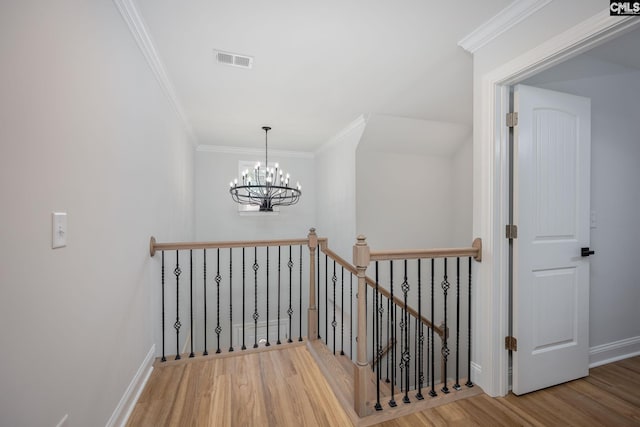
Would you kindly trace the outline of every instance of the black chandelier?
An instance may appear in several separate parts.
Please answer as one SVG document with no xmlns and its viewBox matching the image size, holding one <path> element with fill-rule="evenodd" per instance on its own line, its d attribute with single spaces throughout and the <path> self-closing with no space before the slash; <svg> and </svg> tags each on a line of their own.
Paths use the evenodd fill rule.
<svg viewBox="0 0 640 427">
<path fill-rule="evenodd" d="M 271 212 L 275 206 L 287 206 L 295 204 L 299 201 L 301 194 L 301 187 L 298 182 L 295 187 L 290 186 L 290 176 L 282 171 L 277 163 L 270 169 L 268 165 L 268 158 L 267 137 L 268 131 L 272 129 L 266 125 L 261 128 L 265 131 L 265 163 L 263 168 L 258 161 L 252 171 L 246 170 L 242 172 L 241 179 L 241 183 L 237 178 L 230 182 L 230 193 L 234 201 L 240 204 L 259 206 L 259 211 L 264 212 Z"/>
</svg>

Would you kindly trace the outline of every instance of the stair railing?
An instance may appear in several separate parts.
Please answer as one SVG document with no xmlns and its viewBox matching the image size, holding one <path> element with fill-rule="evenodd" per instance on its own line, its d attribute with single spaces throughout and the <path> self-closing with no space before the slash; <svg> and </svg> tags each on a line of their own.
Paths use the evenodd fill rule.
<svg viewBox="0 0 640 427">
<path fill-rule="evenodd" d="M 397 406 L 396 397 L 405 404 L 412 403 L 409 391 L 416 391 L 415 400 L 424 400 L 422 390 L 426 379 L 429 397 L 436 397 L 439 391 L 445 394 L 450 393 L 448 371 L 450 355 L 455 355 L 455 376 L 453 390 L 460 390 L 461 357 L 466 357 L 466 387 L 473 387 L 471 376 L 471 282 L 472 259 L 481 261 L 482 245 L 480 239 L 476 239 L 471 247 L 421 250 L 380 251 L 371 252 L 364 236 L 359 236 L 353 250 L 353 256 L 357 278 L 357 352 L 354 383 L 354 410 L 361 417 L 384 409 L 381 397 L 381 384 L 385 369 L 389 409 Z M 450 277 L 455 278 L 455 320 L 449 318 Z M 435 384 L 437 356 L 440 360 L 441 389 L 437 391 Z M 439 273 L 442 277 L 440 284 L 442 305 L 436 302 L 436 277 Z M 465 304 L 467 309 L 463 314 L 461 307 L 461 285 L 467 284 Z M 435 325 L 422 314 L 424 305 L 430 320 L 440 317 L 444 320 L 440 326 Z M 370 365 L 367 359 L 368 341 L 372 341 L 371 354 L 374 363 Z M 453 323 L 455 332 L 455 343 L 449 343 L 449 330 Z M 366 275 L 370 263 L 374 264 L 374 280 Z M 462 331 L 466 333 L 466 355 L 460 341 Z M 374 371 L 375 394 L 367 388 L 372 387 L 371 372 Z M 367 301 L 367 287 L 373 287 L 371 301 Z M 382 263 L 386 264 L 386 280 L 382 280 Z M 450 260 L 455 266 L 455 275 L 450 275 Z M 399 261 L 403 267 L 394 271 L 394 263 Z M 423 290 L 426 286 L 430 298 L 423 298 Z M 467 269 L 465 280 L 461 274 L 461 266 Z M 461 315 L 466 318 L 466 331 L 462 324 Z M 443 259 L 441 266 L 436 266 L 436 259 Z M 367 403 L 374 394 L 374 405 Z M 430 273 L 425 279 L 423 272 L 428 269 Z M 429 261 L 423 270 L 423 260 Z M 383 343 L 394 343 L 384 348 Z M 467 258 L 466 266 L 460 261 Z M 399 354 L 395 353 L 399 344 Z M 409 260 L 413 263 L 410 269 Z"/>
<path fill-rule="evenodd" d="M 167 361 L 166 348 L 171 340 L 172 326 L 175 331 L 175 359 L 181 359 L 180 348 L 190 346 L 188 357 L 206 356 L 212 337 L 215 344 L 215 354 L 247 349 L 245 328 L 252 328 L 253 349 L 271 346 L 271 337 L 277 336 L 276 346 L 282 344 L 281 334 L 290 344 L 297 331 L 297 342 L 303 341 L 304 319 L 308 341 L 322 339 L 335 355 L 344 355 L 354 362 L 354 408 L 360 418 L 383 408 L 381 389 L 389 396 L 388 407 L 396 406 L 396 395 L 404 404 L 411 403 L 409 391 L 417 391 L 415 399 L 423 400 L 422 389 L 426 382 L 431 397 L 437 396 L 435 381 L 438 366 L 443 393 L 449 393 L 449 356 L 455 356 L 455 390 L 460 389 L 460 372 L 467 377 L 466 386 L 471 388 L 471 260 L 481 261 L 481 240 L 477 239 L 467 248 L 371 252 L 363 236 L 359 236 L 353 250 L 353 265 L 328 248 L 327 238 L 320 239 L 312 228 L 306 239 L 213 242 L 158 243 L 151 237 L 150 255 L 161 251 L 162 361 Z M 455 277 L 455 320 L 449 318 L 450 277 Z M 461 368 L 464 346 L 460 343 L 461 334 L 466 336 L 466 372 Z M 259 327 L 266 327 L 266 338 L 261 342 L 257 340 Z M 449 260 L 455 262 L 456 276 L 449 275 Z M 467 299 L 461 305 L 461 292 L 467 284 Z M 308 290 L 308 303 L 304 317 L 303 295 Z M 435 275 L 440 281 L 441 293 L 436 296 Z M 449 342 L 449 329 L 455 330 L 455 344 Z M 308 248 L 309 263 L 304 263 L 303 246 Z M 367 272 L 373 262 L 374 278 L 368 277 Z M 468 279 L 462 280 L 461 267 L 467 270 Z M 304 269 L 308 271 L 308 284 L 304 284 Z M 239 300 L 242 308 L 234 308 L 233 302 Z M 221 348 L 227 339 L 229 344 L 228 351 Z M 444 264 L 436 266 L 435 260 L 441 258 Z M 438 326 L 433 322 L 437 317 L 443 320 Z M 403 265 L 394 272 L 394 262 Z M 188 331 L 182 326 L 189 317 Z M 271 322 L 277 331 L 270 335 Z M 425 278 L 422 272 L 429 270 L 430 277 Z M 200 346 L 201 351 L 196 353 L 193 346 Z M 466 319 L 467 329 L 460 328 Z M 440 361 L 436 365 L 436 348 Z M 461 258 L 468 258 L 466 267 Z M 371 389 L 375 383 L 375 398 Z M 208 310 L 213 302 L 216 309 Z M 431 298 L 422 298 L 426 292 Z"/>
<path fill-rule="evenodd" d="M 216 354 L 270 347 L 276 338 L 275 346 L 302 340 L 305 320 L 307 336 L 314 340 L 317 335 L 315 299 L 315 251 L 319 243 L 324 243 L 327 239 L 317 237 L 313 228 L 305 239 L 205 242 L 158 243 L 153 236 L 150 240 L 150 256 L 161 253 L 161 362 L 168 361 L 169 346 L 175 348 L 174 361 L 185 357 L 208 356 L 213 345 Z M 306 314 L 303 295 L 310 290 Z M 309 288 L 302 274 L 305 268 L 309 273 Z M 309 252 L 309 263 L 303 254 L 305 245 Z M 186 347 L 188 353 L 180 353 Z M 175 330 L 175 338 L 170 337 Z"/>
</svg>

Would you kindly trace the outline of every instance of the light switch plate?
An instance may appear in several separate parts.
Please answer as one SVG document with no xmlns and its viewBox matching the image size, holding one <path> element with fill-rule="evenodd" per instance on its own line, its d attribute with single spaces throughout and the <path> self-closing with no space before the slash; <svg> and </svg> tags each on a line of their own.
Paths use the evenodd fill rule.
<svg viewBox="0 0 640 427">
<path fill-rule="evenodd" d="M 53 212 L 52 215 L 52 249 L 64 247 L 66 246 L 67 228 L 67 213 Z"/>
</svg>

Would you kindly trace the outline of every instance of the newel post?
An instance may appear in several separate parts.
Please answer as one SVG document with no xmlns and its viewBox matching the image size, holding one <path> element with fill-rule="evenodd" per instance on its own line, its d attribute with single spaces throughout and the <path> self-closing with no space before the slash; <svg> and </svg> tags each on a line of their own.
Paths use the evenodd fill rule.
<svg viewBox="0 0 640 427">
<path fill-rule="evenodd" d="M 318 241 L 315 228 L 311 228 L 308 235 L 308 244 L 310 256 L 309 281 L 309 297 L 308 320 L 308 331 L 307 336 L 309 341 L 317 340 L 318 336 L 318 332 L 316 298 L 315 282 L 316 278 L 316 267 L 315 263 L 316 257 L 316 249 L 318 245 Z"/>
<path fill-rule="evenodd" d="M 359 416 L 363 417 L 367 415 L 367 408 L 366 404 L 367 390 L 366 390 L 370 373 L 370 369 L 367 358 L 366 290 L 366 270 L 370 262 L 370 250 L 366 242 L 365 236 L 359 235 L 356 243 L 353 248 L 353 262 L 357 270 L 358 283 L 357 300 L 357 354 L 354 379 L 354 409 Z"/>
</svg>

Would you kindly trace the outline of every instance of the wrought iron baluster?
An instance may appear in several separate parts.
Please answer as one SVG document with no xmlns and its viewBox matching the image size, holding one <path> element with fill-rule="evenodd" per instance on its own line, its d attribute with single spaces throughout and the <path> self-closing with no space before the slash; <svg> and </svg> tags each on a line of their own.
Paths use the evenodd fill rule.
<svg viewBox="0 0 640 427">
<path fill-rule="evenodd" d="M 230 343 L 228 352 L 234 352 L 233 343 L 233 306 L 232 302 L 233 288 L 233 261 L 232 248 L 229 248 L 229 255 L 230 259 L 229 260 L 229 337 Z"/>
<path fill-rule="evenodd" d="M 277 306 L 277 345 L 281 344 L 280 322 L 281 302 L 281 246 L 278 246 L 278 265 L 277 288 L 277 293 L 278 297 Z"/>
<path fill-rule="evenodd" d="M 422 296 L 421 263 L 421 259 L 418 259 L 418 314 L 417 331 L 419 330 L 418 339 L 418 360 L 419 358 L 418 366 L 419 368 L 417 373 L 418 377 L 418 392 L 416 395 L 417 400 L 423 400 L 422 390 L 424 378 L 424 356 L 423 352 L 424 348 L 423 343 L 424 345 L 424 325 L 422 322 Z"/>
<path fill-rule="evenodd" d="M 368 301 L 367 302 L 366 309 L 366 313 L 371 312 L 371 325 L 373 326 L 375 323 L 375 318 L 377 315 L 376 311 L 375 298 L 375 289 L 372 289 L 371 296 L 371 304 L 372 310 L 367 309 L 369 308 Z M 377 351 L 374 340 L 369 340 L 371 343 L 372 348 L 371 349 L 371 354 L 372 354 L 374 358 Z M 371 367 L 372 371 L 375 371 L 375 367 L 372 363 Z M 367 289 L 368 287 L 364 288 Z"/>
<path fill-rule="evenodd" d="M 391 332 L 391 307 L 392 307 L 390 299 L 387 299 L 387 319 L 386 323 L 387 327 L 387 340 L 389 344 L 393 347 L 395 347 L 395 343 L 393 340 L 393 336 Z M 386 366 L 387 370 L 386 375 L 386 383 L 390 383 L 390 355 L 391 351 L 387 351 L 386 356 Z"/>
<path fill-rule="evenodd" d="M 447 312 L 447 304 L 448 290 L 450 286 L 448 281 L 447 270 L 447 263 L 448 259 L 444 257 L 444 276 L 443 280 L 441 284 L 443 292 L 444 308 L 444 333 L 442 351 L 441 351 L 443 359 L 443 376 L 444 384 L 441 390 L 446 394 L 450 392 L 447 385 L 447 371 L 449 351 L 448 344 L 448 339 Z"/>
<path fill-rule="evenodd" d="M 349 297 L 350 305 L 349 314 L 350 324 L 350 328 L 349 332 L 350 336 L 349 338 L 350 348 L 350 357 L 352 361 L 353 359 L 353 319 L 354 321 L 353 314 L 353 274 L 350 273 L 350 299 Z"/>
<path fill-rule="evenodd" d="M 400 333 L 400 358 L 399 363 L 400 373 L 399 378 L 400 376 L 400 393 L 404 392 L 404 381 L 405 377 L 404 372 L 404 357 L 405 345 L 404 338 L 405 340 L 404 331 L 405 331 L 404 326 L 404 307 L 405 306 L 401 305 L 401 312 L 399 325 Z"/>
<path fill-rule="evenodd" d="M 217 345 L 216 354 L 221 353 L 220 344 L 220 334 L 222 330 L 220 323 L 220 285 L 222 278 L 220 274 L 220 250 L 218 247 L 217 251 L 217 270 L 215 278 L 216 284 L 216 326 L 215 331 L 217 338 Z"/>
<path fill-rule="evenodd" d="M 181 272 L 179 265 L 179 251 L 176 250 L 176 266 L 174 270 L 174 274 L 176 278 L 176 320 L 174 324 L 174 328 L 176 331 L 176 355 L 175 360 L 181 359 L 179 348 L 179 332 L 181 325 L 179 314 L 179 279 Z"/>
<path fill-rule="evenodd" d="M 418 374 L 420 370 L 418 366 L 418 362 L 420 358 L 419 352 L 420 353 L 418 341 L 418 336 L 420 329 L 420 325 L 422 324 L 419 319 L 416 317 L 413 318 L 414 322 L 413 345 L 413 351 L 415 355 L 413 359 L 413 387 L 417 389 L 419 386 Z M 416 399 L 418 396 L 416 393 Z"/>
<path fill-rule="evenodd" d="M 459 256 L 456 260 L 456 345 L 456 354 L 455 377 L 455 383 L 453 387 L 456 391 L 461 389 L 459 382 L 459 355 L 460 351 L 459 344 L 460 329 L 459 325 L 460 321 L 460 260 Z"/>
<path fill-rule="evenodd" d="M 258 327 L 257 325 L 259 317 L 258 308 L 258 297 L 257 293 L 258 283 L 258 275 L 259 265 L 257 261 L 257 247 L 254 247 L 254 262 L 253 266 L 254 274 L 254 310 L 253 314 L 254 326 L 254 342 L 253 349 L 258 347 L 257 337 L 258 333 Z"/>
<path fill-rule="evenodd" d="M 302 280 L 302 245 L 299 245 L 299 252 L 299 335 L 298 340 L 299 342 L 303 341 L 302 336 Z"/>
<path fill-rule="evenodd" d="M 430 369 L 431 365 L 431 356 L 432 352 L 431 341 L 433 337 L 433 328 L 429 327 L 427 331 L 426 338 L 427 343 L 426 354 L 426 367 L 427 365 L 426 374 L 426 381 L 427 387 L 429 386 L 431 377 L 430 373 L 431 373 Z"/>
<path fill-rule="evenodd" d="M 344 308 L 345 310 L 344 303 L 344 267 L 342 267 L 341 270 L 341 323 L 340 321 L 341 327 L 341 350 L 340 354 L 345 356 L 344 349 Z"/>
<path fill-rule="evenodd" d="M 288 341 L 289 343 L 293 342 L 291 336 L 292 338 L 292 316 L 293 312 L 292 305 L 292 270 L 293 266 L 292 255 L 292 246 L 289 246 L 289 259 L 288 263 L 289 273 L 289 306 L 287 311 L 289 319 L 289 328 Z"/>
<path fill-rule="evenodd" d="M 269 257 L 269 246 L 265 246 L 266 252 L 266 342 L 265 346 L 267 347 L 271 345 L 269 339 L 269 318 L 270 320 L 269 313 L 269 276 L 270 276 L 269 272 L 270 268 Z"/>
<path fill-rule="evenodd" d="M 320 287 L 320 254 L 321 250 L 317 250 L 317 261 L 316 265 L 317 275 L 316 285 L 317 291 L 317 310 L 318 339 L 322 339 L 320 334 L 321 330 L 320 313 L 320 298 L 321 294 Z"/>
<path fill-rule="evenodd" d="M 164 362 L 166 361 L 165 350 L 165 253 L 166 252 L 162 251 L 162 256 L 161 279 L 162 301 L 162 326 L 161 324 L 162 332 L 162 356 L 161 361 Z"/>
<path fill-rule="evenodd" d="M 435 341 L 434 330 L 433 325 L 430 329 L 431 353 L 430 352 L 431 366 L 430 372 L 431 380 L 431 389 L 429 393 L 430 396 L 433 397 L 437 396 L 437 392 L 435 390 Z M 433 323 L 435 317 L 435 308 L 434 310 L 435 302 L 435 259 L 431 258 L 431 318 Z"/>
<path fill-rule="evenodd" d="M 379 321 L 378 323 L 379 316 L 377 310 L 378 306 L 379 288 L 379 264 L 377 260 L 375 263 L 375 292 L 374 311 L 376 314 L 374 324 L 374 345 L 376 349 L 374 363 L 376 374 L 376 402 L 374 407 L 376 411 L 383 410 L 380 401 L 380 381 L 381 377 L 380 364 L 380 360 L 382 356 L 382 349 L 379 334 Z"/>
<path fill-rule="evenodd" d="M 379 353 L 380 351 L 379 360 L 380 358 L 378 368 L 380 372 L 380 378 L 382 378 L 382 371 L 381 367 L 385 345 L 384 335 L 383 320 L 384 309 L 383 300 L 384 296 L 378 291 L 378 305 L 376 308 L 378 327 L 378 345 L 380 346 Z M 387 336 L 386 338 L 387 346 L 389 340 Z"/>
<path fill-rule="evenodd" d="M 190 342 L 190 353 L 189 357 L 192 358 L 195 356 L 194 349 L 194 344 L 193 313 L 193 251 L 191 250 L 189 251 L 190 257 L 190 333 L 191 337 Z"/>
<path fill-rule="evenodd" d="M 203 327 L 204 333 L 204 347 L 203 356 L 208 355 L 207 344 L 207 330 L 206 332 L 207 326 L 207 284 L 206 286 L 207 270 L 206 249 L 203 249 L 203 282 L 204 316 L 204 323 Z"/>
<path fill-rule="evenodd" d="M 245 294 L 246 279 L 245 256 L 245 246 L 242 249 L 242 343 L 241 350 L 246 350 L 245 337 L 245 321 L 246 323 L 245 310 L 246 303 Z"/>
<path fill-rule="evenodd" d="M 335 301 L 336 297 L 336 284 L 337 280 L 336 271 L 336 262 L 334 259 L 333 264 L 333 273 L 332 277 L 333 291 L 333 315 L 331 324 L 332 328 L 333 342 L 332 350 L 334 355 L 336 354 L 336 328 L 337 324 L 336 319 L 336 305 Z"/>
<path fill-rule="evenodd" d="M 403 403 L 411 403 L 408 394 L 409 390 L 410 370 L 410 325 L 408 313 L 408 293 L 410 289 L 410 286 L 408 282 L 407 269 L 407 261 L 405 258 L 404 263 L 404 280 L 402 284 L 402 291 L 404 295 L 404 301 L 403 314 L 402 327 L 404 330 L 404 347 L 402 357 L 402 365 L 405 369 L 405 376 L 404 380 L 405 384 L 405 395 L 403 399 Z"/>
<path fill-rule="evenodd" d="M 328 346 L 328 340 L 329 336 L 328 335 L 328 286 L 328 257 L 325 253 L 325 337 L 327 341 L 326 343 Z"/>
<path fill-rule="evenodd" d="M 397 404 L 394 398 L 394 388 L 396 383 L 395 376 L 395 358 L 396 348 L 395 344 L 396 338 L 395 324 L 397 312 L 396 311 L 396 306 L 393 302 L 393 294 L 394 296 L 393 287 L 393 260 L 390 261 L 390 301 L 392 305 L 391 320 L 390 326 L 391 330 L 391 340 L 394 345 L 393 345 L 391 353 L 391 398 L 389 402 L 389 407 L 396 407 Z"/>
<path fill-rule="evenodd" d="M 471 342 L 472 337 L 471 333 L 472 323 L 472 301 L 471 297 L 472 285 L 472 260 L 470 256 L 468 259 L 468 349 L 467 372 L 467 381 L 465 385 L 468 387 L 473 387 L 474 385 L 471 379 L 471 362 L 472 346 L 471 348 L 472 340 Z"/>
</svg>

